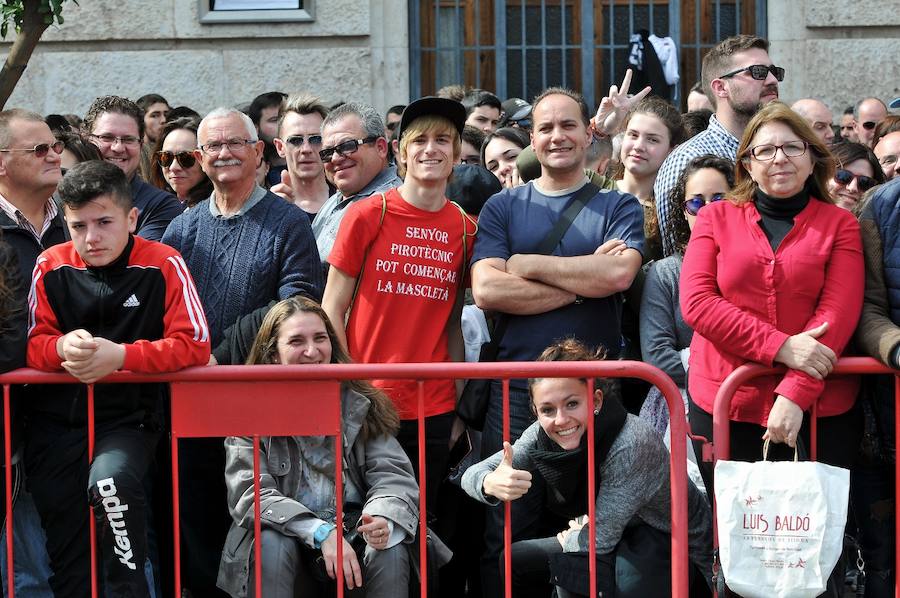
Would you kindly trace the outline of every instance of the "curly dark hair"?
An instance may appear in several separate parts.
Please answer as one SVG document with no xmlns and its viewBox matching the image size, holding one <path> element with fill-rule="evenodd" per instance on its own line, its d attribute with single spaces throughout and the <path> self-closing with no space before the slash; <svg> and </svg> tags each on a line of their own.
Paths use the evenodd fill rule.
<svg viewBox="0 0 900 598">
<path fill-rule="evenodd" d="M 731 160 L 710 154 L 706 154 L 697 157 L 690 161 L 680 175 L 672 191 L 669 206 L 668 222 L 673 232 L 675 253 L 683 254 L 690 238 L 691 232 L 684 211 L 684 205 L 687 183 L 691 176 L 700 170 L 710 168 L 718 171 L 724 176 L 730 189 L 735 185 L 735 164 Z"/>
<path fill-rule="evenodd" d="M 98 97 L 90 106 L 84 118 L 82 125 L 82 129 L 85 135 L 89 135 L 93 132 L 93 128 L 96 121 L 103 113 L 113 113 L 122 114 L 134 118 L 138 127 L 138 139 L 144 139 L 144 111 L 132 100 L 118 96 L 109 95 Z"/>
</svg>

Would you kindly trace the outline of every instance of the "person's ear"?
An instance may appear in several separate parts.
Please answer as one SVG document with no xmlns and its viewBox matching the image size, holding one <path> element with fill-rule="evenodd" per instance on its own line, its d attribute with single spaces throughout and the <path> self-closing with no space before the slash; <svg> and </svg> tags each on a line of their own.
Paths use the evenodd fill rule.
<svg viewBox="0 0 900 598">
<path fill-rule="evenodd" d="M 273 143 L 276 149 L 278 155 L 283 158 L 286 158 L 285 147 L 285 142 L 277 137 L 273 139 Z"/>
<path fill-rule="evenodd" d="M 388 141 L 383 137 L 379 137 L 374 141 L 374 146 L 379 155 L 383 159 L 387 159 L 387 147 Z"/>
<path fill-rule="evenodd" d="M 596 389 L 594 392 L 594 413 L 599 415 L 599 410 L 601 409 L 604 399 L 602 390 Z"/>
<path fill-rule="evenodd" d="M 126 216 L 128 224 L 129 233 L 134 234 L 136 231 L 136 225 L 138 217 L 138 211 L 136 207 L 132 207 L 128 212 Z"/>
<path fill-rule="evenodd" d="M 724 98 L 728 97 L 727 85 L 725 80 L 718 78 L 711 80 L 710 87 L 714 96 L 718 98 Z"/>
</svg>

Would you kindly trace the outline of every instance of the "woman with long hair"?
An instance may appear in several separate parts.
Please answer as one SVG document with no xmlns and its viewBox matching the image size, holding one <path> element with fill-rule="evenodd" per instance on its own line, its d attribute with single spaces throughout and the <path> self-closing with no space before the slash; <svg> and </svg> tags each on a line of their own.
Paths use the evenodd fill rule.
<svg viewBox="0 0 900 598">
<path fill-rule="evenodd" d="M 872 150 L 860 143 L 845 142 L 832 145 L 830 149 L 835 162 L 835 170 L 834 175 L 828 182 L 828 190 L 834 198 L 837 205 L 854 213 L 858 214 L 861 207 L 861 200 L 866 192 L 885 181 L 885 176 L 880 163 Z"/>
<path fill-rule="evenodd" d="M 401 598 L 407 595 L 410 569 L 407 545 L 415 540 L 418 522 L 418 489 L 409 460 L 394 437 L 400 422 L 390 399 L 366 381 L 346 381 L 341 386 L 344 481 L 344 524 L 335 522 L 334 438 L 329 436 L 309 437 L 265 437 L 260 444 L 262 535 L 262 594 L 267 598 L 317 597 L 331 595 L 336 573 L 336 542 L 343 541 L 343 572 L 347 590 L 359 589 L 367 597 Z M 290 364 L 350 363 L 322 307 L 300 295 L 277 303 L 266 315 L 248 357 L 248 364 Z M 252 438 L 231 436 L 225 440 L 228 505 L 234 521 L 225 543 L 217 585 L 236 597 L 252 596 L 253 495 L 253 461 Z M 349 543 L 344 534 L 356 536 L 357 540 Z"/>
<path fill-rule="evenodd" d="M 552 577 L 559 597 L 572 597 L 588 595 L 587 555 L 588 547 L 587 443 L 594 443 L 596 475 L 596 521 L 597 589 L 605 596 L 670 596 L 669 553 L 671 538 L 669 457 L 661 438 L 642 420 L 627 413 L 618 399 L 611 394 L 606 380 L 595 379 L 593 395 L 588 396 L 587 380 L 572 378 L 536 378 L 529 380 L 530 408 L 538 420 L 526 429 L 514 444 L 504 443 L 503 450 L 466 470 L 462 481 L 463 489 L 475 499 L 488 504 L 512 502 L 512 587 L 514 597 L 550 597 Z M 689 484 L 688 509 L 688 534 L 691 560 L 706 579 L 711 571 L 711 514 L 708 504 L 693 484 Z M 593 361 L 604 358 L 603 351 L 592 351 L 576 340 L 570 339 L 555 343 L 543 351 L 538 361 Z M 588 419 L 594 419 L 594 438 L 587 437 Z"/>
<path fill-rule="evenodd" d="M 184 204 L 190 207 L 209 197 L 212 192 L 212 183 L 200 166 L 195 154 L 197 147 L 197 135 L 200 119 L 186 117 L 168 121 L 164 126 L 151 155 L 150 168 L 150 184 L 173 194 Z"/>
</svg>

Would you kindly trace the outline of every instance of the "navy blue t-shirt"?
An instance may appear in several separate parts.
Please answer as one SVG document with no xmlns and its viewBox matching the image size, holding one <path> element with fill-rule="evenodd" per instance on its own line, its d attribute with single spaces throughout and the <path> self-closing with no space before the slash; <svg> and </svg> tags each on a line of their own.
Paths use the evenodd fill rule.
<svg viewBox="0 0 900 598">
<path fill-rule="evenodd" d="M 620 351 L 622 298 L 619 293 L 601 299 L 585 298 L 581 304 L 571 304 L 542 314 L 522 316 L 510 315 L 507 329 L 500 346 L 498 361 L 530 361 L 536 359 L 544 349 L 556 340 L 573 337 L 593 348 L 601 345 L 607 349 L 609 357 L 616 357 Z M 489 199 L 480 213 L 472 263 L 488 258 L 508 259 L 515 254 L 536 253 L 538 246 L 546 237 L 571 202 L 576 190 L 563 195 L 547 195 L 538 190 L 533 183 L 511 189 L 505 189 Z M 577 216 L 552 255 L 567 257 L 593 254 L 597 247 L 612 238 L 622 239 L 628 246 L 642 252 L 644 240 L 642 207 L 634 196 L 613 190 L 600 190 L 588 203 Z"/>
</svg>

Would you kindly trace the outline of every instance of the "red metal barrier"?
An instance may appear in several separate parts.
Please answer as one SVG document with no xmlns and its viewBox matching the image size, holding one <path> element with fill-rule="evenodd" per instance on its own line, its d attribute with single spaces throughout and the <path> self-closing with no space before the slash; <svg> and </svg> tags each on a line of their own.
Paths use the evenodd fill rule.
<svg viewBox="0 0 900 598">
<path fill-rule="evenodd" d="M 425 513 L 425 453 L 422 379 L 499 378 L 503 380 L 504 440 L 509 440 L 509 380 L 530 377 L 615 378 L 628 377 L 642 379 L 656 386 L 665 397 L 670 411 L 671 429 L 670 477 L 671 491 L 672 597 L 688 598 L 687 485 L 685 438 L 688 432 L 682 399 L 676 384 L 658 369 L 642 362 L 610 361 L 605 362 L 534 362 L 425 364 L 371 364 L 296 366 L 221 366 L 210 368 L 195 368 L 164 375 L 148 375 L 119 372 L 104 379 L 103 383 L 172 382 L 173 443 L 177 437 L 241 435 L 257 437 L 264 435 L 322 434 L 321 428 L 311 430 L 296 423 L 310 418 L 304 404 L 304 418 L 259 419 L 265 410 L 257 408 L 250 412 L 237 408 L 244 401 L 257 401 L 269 394 L 272 387 L 285 388 L 285 382 L 336 382 L 355 379 L 419 379 L 419 451 L 420 513 Z M 28 370 L 17 370 L 0 376 L 4 390 L 6 489 L 7 512 L 11 513 L 9 385 L 73 383 L 67 374 L 51 374 Z M 594 551 L 596 534 L 593 468 L 593 443 L 588 443 L 589 473 L 589 532 L 591 540 L 590 579 L 592 595 L 596 595 Z M 14 597 L 12 518 L 7 517 L 7 537 L 9 596 Z M 506 504 L 505 544 L 506 596 L 510 596 L 510 534 L 509 508 Z M 199 411 L 216 414 L 216 422 L 204 422 L 196 417 Z M 177 485 L 177 448 L 173 448 L 173 486 Z M 422 567 L 422 597 L 427 596 L 427 567 Z M 426 517 L 420 517 L 420 538 L 426 538 Z M 178 505 L 177 488 L 173 495 L 177 538 Z M 230 385 L 241 385 L 245 393 L 226 390 Z M 425 563 L 426 542 L 422 540 L 420 558 Z M 259 508 L 258 482 L 256 482 L 255 509 Z M 593 419 L 589 417 L 588 433 L 593 434 Z M 223 396 L 232 408 L 223 410 Z M 180 564 L 176 555 L 176 575 L 180 575 Z M 293 395 L 301 396 L 294 386 Z M 252 384 L 252 394 L 245 390 Z M 340 483 L 338 466 L 336 484 Z M 202 404 L 204 396 L 211 399 Z"/>
<path fill-rule="evenodd" d="M 730 452 L 730 422 L 729 411 L 731 399 L 740 386 L 757 377 L 786 372 L 786 367 L 769 367 L 759 364 L 748 363 L 737 368 L 723 381 L 715 398 L 713 413 L 713 467 L 719 459 L 728 459 Z M 865 357 L 850 357 L 839 359 L 831 375 L 844 374 L 895 374 L 895 397 L 900 397 L 900 378 L 897 371 L 884 365 L 873 358 Z M 811 415 L 810 438 L 811 442 L 810 453 L 811 459 L 815 460 L 817 448 L 817 418 L 814 404 Z M 713 495 L 713 516 L 714 544 L 718 549 L 718 541 L 715 499 Z M 895 538 L 900 537 L 900 508 L 895 513 Z M 900 468 L 895 473 L 895 496 L 900 495 Z M 900 550 L 895 550 L 895 572 L 900 570 Z M 895 409 L 895 429 L 900 430 L 900 409 Z M 900 585 L 895 582 L 895 597 L 900 598 Z"/>
</svg>

